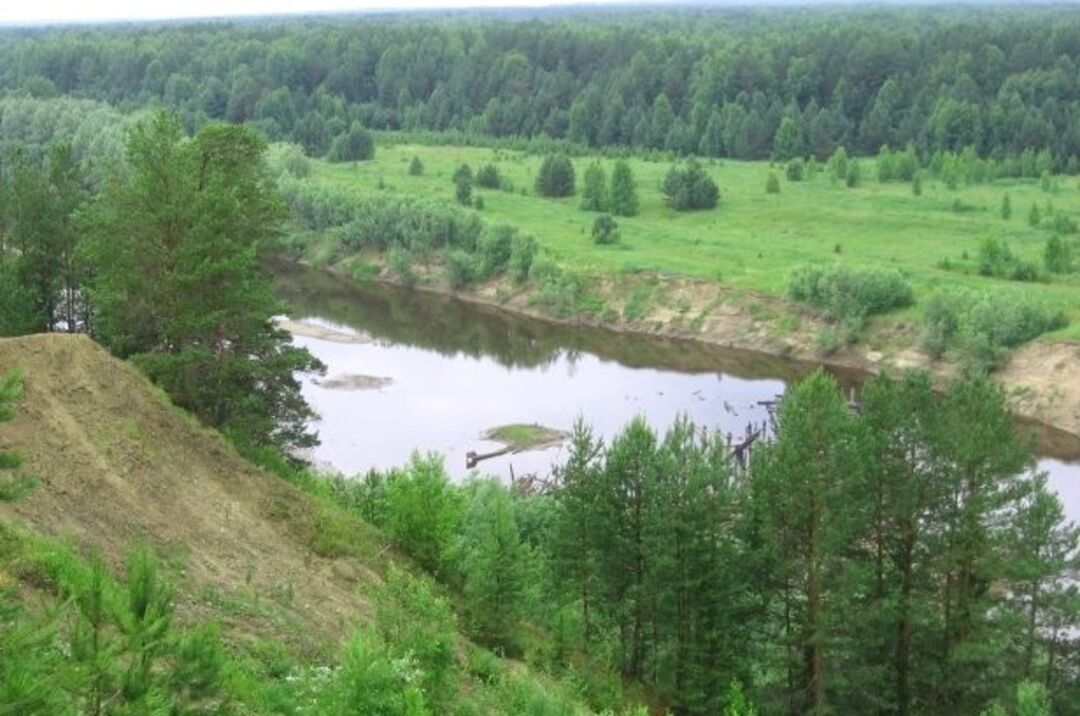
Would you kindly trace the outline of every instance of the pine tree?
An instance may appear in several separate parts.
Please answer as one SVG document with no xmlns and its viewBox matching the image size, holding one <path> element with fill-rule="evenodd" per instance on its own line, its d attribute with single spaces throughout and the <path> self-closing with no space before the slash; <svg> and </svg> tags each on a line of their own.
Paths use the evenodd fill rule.
<svg viewBox="0 0 1080 716">
<path fill-rule="evenodd" d="M 133 359 L 181 405 L 255 450 L 275 446 L 309 446 L 315 441 L 307 426 L 311 413 L 300 392 L 296 372 L 322 368 L 306 350 L 292 346 L 288 335 L 275 327 L 270 319 L 282 312 L 260 258 L 274 245 L 285 211 L 262 162 L 265 142 L 246 127 L 207 124 L 192 140 L 184 139 L 178 119 L 161 113 L 133 129 L 127 144 L 128 172 L 112 174 L 86 217 L 87 254 L 94 269 L 92 288 L 97 337 L 119 356 Z"/>
<path fill-rule="evenodd" d="M 414 156 L 410 163 L 408 171 L 409 175 L 414 176 L 421 176 L 424 172 L 424 165 L 418 156 Z"/>
<path fill-rule="evenodd" d="M 951 709 L 963 712 L 972 711 L 1000 688 L 999 671 L 1002 655 L 995 646 L 995 629 L 991 616 L 1002 597 L 989 587 L 1004 576 L 1001 554 L 1003 536 L 998 528 L 997 517 L 1017 496 L 1023 469 L 1030 464 L 1031 456 L 1015 433 L 1003 390 L 986 376 L 969 375 L 951 385 L 941 406 L 938 443 L 946 468 L 939 473 L 940 482 L 949 493 L 937 506 L 943 569 L 939 577 L 942 588 L 939 608 L 944 617 L 941 632 L 941 686 L 934 698 Z"/>
<path fill-rule="evenodd" d="M 514 635 L 516 624 L 523 610 L 522 600 L 524 589 L 524 552 L 515 518 L 511 495 L 494 481 L 483 481 L 477 485 L 470 504 L 461 548 L 464 577 L 464 591 L 471 617 L 482 641 L 514 651 L 516 641 Z"/>
<path fill-rule="evenodd" d="M 1000 210 L 1001 218 L 1006 221 L 1010 219 L 1012 214 L 1011 202 L 1009 194 L 1006 192 L 1002 199 Z"/>
<path fill-rule="evenodd" d="M 588 649 L 593 633 L 595 592 L 597 588 L 597 565 L 601 523 L 597 513 L 602 488 L 601 479 L 603 445 L 581 418 L 575 422 L 570 438 L 568 459 L 556 472 L 557 486 L 553 537 L 553 556 L 555 569 L 562 583 L 568 584 L 581 612 L 583 646 Z"/>
<path fill-rule="evenodd" d="M 547 155 L 542 162 L 535 181 L 535 189 L 540 196 L 555 198 L 571 196 L 575 193 L 575 178 L 573 165 L 568 157 L 563 154 Z"/>
<path fill-rule="evenodd" d="M 617 160 L 612 172 L 609 196 L 609 209 L 611 213 L 617 216 L 629 217 L 638 214 L 639 205 L 635 182 L 631 168 L 625 160 Z"/>
<path fill-rule="evenodd" d="M 845 586 L 846 570 L 841 554 L 856 537 L 864 511 L 859 507 L 867 498 L 861 494 L 860 451 L 855 423 L 833 379 L 820 371 L 788 390 L 777 414 L 777 440 L 756 452 L 752 473 L 755 507 L 765 551 L 772 563 L 769 581 L 779 589 L 784 614 L 780 641 L 788 647 L 782 661 L 787 677 L 786 692 L 795 713 L 824 713 L 829 707 L 830 679 L 840 676 L 828 666 L 835 656 L 837 619 L 851 595 Z"/>
<path fill-rule="evenodd" d="M 584 175 L 584 185 L 582 190 L 581 209 L 585 211 L 607 211 L 607 180 L 602 165 L 597 161 L 590 164 Z"/>
</svg>

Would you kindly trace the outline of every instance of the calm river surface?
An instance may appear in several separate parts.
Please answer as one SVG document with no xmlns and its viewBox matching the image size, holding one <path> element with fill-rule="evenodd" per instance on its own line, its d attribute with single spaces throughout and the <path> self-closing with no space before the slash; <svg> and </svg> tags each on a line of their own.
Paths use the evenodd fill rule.
<svg viewBox="0 0 1080 716">
<path fill-rule="evenodd" d="M 304 379 L 303 392 L 319 415 L 320 446 L 313 451 L 316 462 L 348 474 L 403 465 L 415 449 L 443 453 L 448 471 L 458 477 L 466 477 L 465 454 L 469 451 L 486 452 L 500 447 L 481 438 L 485 430 L 508 423 L 533 423 L 568 431 L 578 416 L 584 416 L 599 434 L 609 438 L 636 415 L 643 415 L 656 430 L 663 431 L 682 413 L 699 425 L 741 436 L 750 422 L 761 423 L 768 415 L 759 401 L 775 399 L 788 383 L 816 367 L 772 357 L 707 347 L 688 342 L 630 337 L 611 332 L 556 326 L 443 297 L 378 285 L 359 286 L 315 270 L 289 269 L 278 275 L 278 294 L 292 306 L 292 320 L 302 325 L 293 341 L 308 348 L 328 366 L 326 377 Z M 1048 472 L 1072 519 L 1080 521 L 1080 441 L 1066 434 L 1034 429 L 1043 455 L 1038 467 Z M 566 455 L 558 445 L 545 450 L 506 455 L 480 463 L 481 471 L 504 477 L 534 473 L 543 475 Z M 847 390 L 858 385 L 858 375 L 836 373 Z"/>
</svg>

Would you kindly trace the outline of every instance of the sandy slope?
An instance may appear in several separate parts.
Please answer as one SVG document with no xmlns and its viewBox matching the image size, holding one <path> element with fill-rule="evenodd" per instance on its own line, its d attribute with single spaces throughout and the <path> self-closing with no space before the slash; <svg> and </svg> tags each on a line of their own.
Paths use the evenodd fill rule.
<svg viewBox="0 0 1080 716">
<path fill-rule="evenodd" d="M 308 547 L 319 512 L 307 497 L 277 477 L 265 474 L 244 461 L 221 438 L 175 408 L 133 366 L 109 357 L 106 351 L 84 336 L 42 335 L 0 341 L 0 373 L 16 366 L 24 377 L 24 399 L 15 421 L 0 426 L 0 446 L 14 448 L 26 457 L 26 469 L 40 477 L 43 483 L 21 502 L 0 505 L 0 518 L 15 520 L 52 535 L 69 536 L 83 549 L 100 549 L 113 566 L 121 564 L 124 552 L 134 540 L 145 539 L 178 564 L 180 615 L 223 612 L 246 634 L 268 633 L 290 641 L 335 642 L 368 613 L 356 582 L 377 577 L 358 561 L 320 558 Z M 249 606 L 222 611 L 220 603 L 236 595 Z"/>
</svg>

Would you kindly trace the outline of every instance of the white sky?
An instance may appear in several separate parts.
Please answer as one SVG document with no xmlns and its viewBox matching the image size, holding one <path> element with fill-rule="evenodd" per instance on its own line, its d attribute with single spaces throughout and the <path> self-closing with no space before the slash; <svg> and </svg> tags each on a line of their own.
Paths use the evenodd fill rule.
<svg viewBox="0 0 1080 716">
<path fill-rule="evenodd" d="M 390 10 L 477 7 L 532 7 L 562 5 L 588 5 L 611 4 L 612 0 L 409 0 L 396 2 L 389 0 L 0 0 L 0 24 L 48 21 L 82 22 L 118 19 L 158 19 L 339 11 L 381 11 Z"/>
</svg>

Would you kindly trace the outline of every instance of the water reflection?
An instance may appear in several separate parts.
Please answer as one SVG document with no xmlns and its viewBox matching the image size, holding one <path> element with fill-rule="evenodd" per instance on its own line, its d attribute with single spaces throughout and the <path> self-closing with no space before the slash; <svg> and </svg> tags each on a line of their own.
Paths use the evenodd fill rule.
<svg viewBox="0 0 1080 716">
<path fill-rule="evenodd" d="M 788 382 L 811 371 L 815 366 L 757 354 L 706 347 L 692 342 L 639 338 L 610 332 L 553 325 L 443 297 L 374 285 L 362 286 L 312 270 L 292 269 L 278 273 L 278 294 L 293 307 L 292 318 L 355 337 L 352 342 L 297 335 L 293 340 L 307 347 L 329 367 L 328 376 L 390 378 L 393 382 L 366 381 L 378 387 L 368 390 L 340 390 L 305 381 L 303 391 L 321 417 L 318 427 L 322 443 L 314 457 L 347 474 L 401 465 L 416 448 L 444 453 L 450 473 L 464 478 L 466 451 L 486 452 L 497 447 L 479 437 L 488 428 L 510 423 L 535 423 L 568 430 L 578 416 L 585 416 L 599 434 L 610 437 L 636 415 L 644 415 L 659 432 L 685 413 L 700 425 L 741 436 L 748 423 L 762 423 L 768 414 L 760 402 L 778 397 Z M 1080 517 L 1080 439 L 1033 423 L 1021 423 L 1048 457 L 1040 462 L 1074 520 Z M 562 447 L 506 456 L 481 463 L 483 471 L 505 477 L 533 472 L 543 474 L 564 456 Z M 861 376 L 846 372 L 834 373 L 847 389 L 857 385 Z"/>
</svg>

